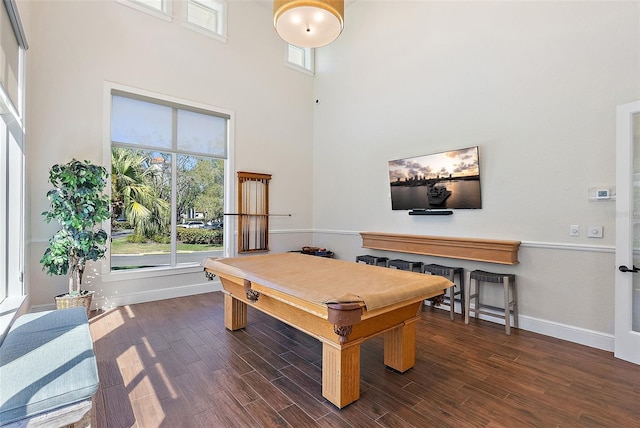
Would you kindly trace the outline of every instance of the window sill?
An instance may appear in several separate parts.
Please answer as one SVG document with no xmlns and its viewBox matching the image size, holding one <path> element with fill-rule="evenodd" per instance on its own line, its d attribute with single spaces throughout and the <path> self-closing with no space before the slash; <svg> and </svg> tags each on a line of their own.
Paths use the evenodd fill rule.
<svg viewBox="0 0 640 428">
<path fill-rule="evenodd" d="M 226 36 L 196 25 L 189 22 L 182 22 L 182 26 L 185 28 L 198 33 L 206 36 L 215 40 L 225 43 L 228 41 Z"/>
<path fill-rule="evenodd" d="M 23 295 L 23 296 L 8 297 L 0 303 L 0 344 L 1 344 L 12 323 L 20 312 L 22 306 L 26 300 L 27 296 Z"/>
<path fill-rule="evenodd" d="M 173 268 L 169 267 L 160 267 L 154 268 L 117 271 L 112 271 L 106 274 L 102 275 L 101 280 L 106 283 L 127 280 L 132 280 L 145 278 L 162 277 L 173 275 L 180 275 L 192 273 L 199 273 L 203 272 L 203 268 L 198 264 L 191 264 Z"/>
<path fill-rule="evenodd" d="M 285 66 L 291 69 L 302 73 L 310 76 L 314 76 L 315 74 L 314 72 L 308 69 L 296 64 L 286 61 L 285 62 Z"/>
</svg>

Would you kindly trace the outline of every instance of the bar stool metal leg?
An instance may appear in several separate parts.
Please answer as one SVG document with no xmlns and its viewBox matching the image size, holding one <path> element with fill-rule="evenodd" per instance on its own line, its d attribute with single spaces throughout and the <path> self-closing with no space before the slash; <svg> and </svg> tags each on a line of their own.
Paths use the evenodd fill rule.
<svg viewBox="0 0 640 428">
<path fill-rule="evenodd" d="M 519 328 L 518 319 L 518 306 L 517 293 L 516 280 L 512 281 L 512 292 L 513 310 L 513 314 L 514 320 L 513 325 L 515 328 Z"/>
<path fill-rule="evenodd" d="M 476 319 L 479 319 L 481 304 L 481 287 L 482 281 L 475 279 L 475 298 L 474 315 Z"/>
<path fill-rule="evenodd" d="M 461 312 L 463 316 L 463 318 L 466 312 L 465 299 L 466 295 L 465 284 L 465 275 L 461 272 L 459 276 L 460 284 L 460 294 L 461 300 L 460 298 L 461 306 Z"/>
<path fill-rule="evenodd" d="M 466 276 L 466 280 L 464 285 L 465 289 L 464 296 L 464 314 L 465 324 L 469 323 L 470 302 L 471 294 L 471 288 L 470 271 L 467 271 Z"/>
<path fill-rule="evenodd" d="M 506 334 L 509 335 L 511 334 L 510 317 L 510 313 L 511 303 L 509 297 L 509 292 L 510 286 L 508 277 L 503 277 L 504 295 L 504 302 L 505 326 Z"/>
<path fill-rule="evenodd" d="M 449 288 L 450 308 L 450 320 L 454 320 L 455 298 L 455 285 Z M 454 274 L 453 270 L 450 270 L 450 275 L 449 273 L 448 279 L 452 282 L 454 282 Z"/>
</svg>

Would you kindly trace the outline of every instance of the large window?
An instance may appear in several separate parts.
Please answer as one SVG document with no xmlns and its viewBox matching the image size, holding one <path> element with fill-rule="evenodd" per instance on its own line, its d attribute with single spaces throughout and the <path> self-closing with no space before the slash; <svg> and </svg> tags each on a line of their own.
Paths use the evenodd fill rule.
<svg viewBox="0 0 640 428">
<path fill-rule="evenodd" d="M 1 227 L 0 234 L 0 319 L 15 308 L 8 298 L 16 297 L 20 302 L 24 295 L 23 283 L 25 206 L 24 201 L 24 132 L 22 121 L 24 86 L 23 53 L 27 46 L 15 2 L 5 0 L 0 8 L 0 55 L 3 65 L 0 69 L 0 223 Z M 0 322 L 0 335 L 6 325 Z"/>
<path fill-rule="evenodd" d="M 207 256 L 223 254 L 225 161 L 227 157 L 229 115 L 184 104 L 112 90 L 111 95 L 111 192 L 112 208 L 110 262 L 111 270 L 169 267 L 199 263 Z"/>
</svg>

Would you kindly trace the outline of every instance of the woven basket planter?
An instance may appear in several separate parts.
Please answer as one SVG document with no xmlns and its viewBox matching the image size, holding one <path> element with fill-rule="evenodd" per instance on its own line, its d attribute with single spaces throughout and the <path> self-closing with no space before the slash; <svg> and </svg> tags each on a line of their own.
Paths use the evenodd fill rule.
<svg viewBox="0 0 640 428">
<path fill-rule="evenodd" d="M 82 294 L 73 296 L 66 294 L 59 295 L 55 297 L 56 309 L 62 309 L 74 307 L 85 307 L 87 314 L 87 318 L 90 315 L 92 299 L 95 291 L 87 291 Z"/>
</svg>

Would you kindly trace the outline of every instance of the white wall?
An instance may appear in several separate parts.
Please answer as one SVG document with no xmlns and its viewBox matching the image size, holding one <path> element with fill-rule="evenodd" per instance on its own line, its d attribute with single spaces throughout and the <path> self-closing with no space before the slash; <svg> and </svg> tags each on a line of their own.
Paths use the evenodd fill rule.
<svg viewBox="0 0 640 428">
<path fill-rule="evenodd" d="M 587 201 L 588 188 L 615 185 L 615 106 L 640 98 L 639 2 L 491 2 L 357 1 L 347 8 L 344 32 L 335 43 L 319 50 L 316 59 L 315 97 L 319 100 L 314 112 L 314 214 L 315 244 L 328 246 L 346 260 L 373 251 L 362 250 L 359 231 L 368 231 L 521 240 L 520 264 L 514 267 L 396 254 L 390 256 L 518 274 L 521 323 L 527 328 L 562 336 L 569 333 L 578 341 L 608 348 L 613 331 L 614 243 L 615 203 Z M 421 217 L 391 210 L 387 161 L 474 145 L 480 146 L 483 209 L 457 211 L 450 217 Z M 586 238 L 586 225 L 604 225 L 604 239 Z M 581 237 L 568 237 L 571 224 L 581 225 Z"/>
<path fill-rule="evenodd" d="M 270 189 L 270 209 L 276 213 L 292 213 L 291 217 L 273 218 L 270 245 L 275 252 L 295 249 L 311 242 L 312 132 L 313 78 L 283 66 L 285 45 L 273 31 L 270 8 L 254 2 L 229 1 L 227 43 L 223 43 L 181 27 L 181 3 L 174 3 L 174 21 L 168 23 L 112 1 L 41 1 L 24 3 L 28 42 L 28 126 L 27 141 L 28 195 L 30 230 L 28 252 L 30 260 L 28 280 L 32 305 L 36 307 L 51 305 L 54 296 L 66 291 L 66 278 L 45 276 L 39 263 L 48 238 L 58 229 L 56 224 L 45 224 L 40 213 L 47 209 L 48 168 L 55 163 L 67 162 L 73 157 L 103 162 L 103 89 L 105 80 L 233 111 L 235 119 L 235 170 L 253 171 L 273 174 Z M 167 297 L 212 289 L 199 268 L 178 276 L 117 281 L 101 276 L 99 265 L 89 276 L 90 285 L 106 303 L 117 304 Z"/>
</svg>

